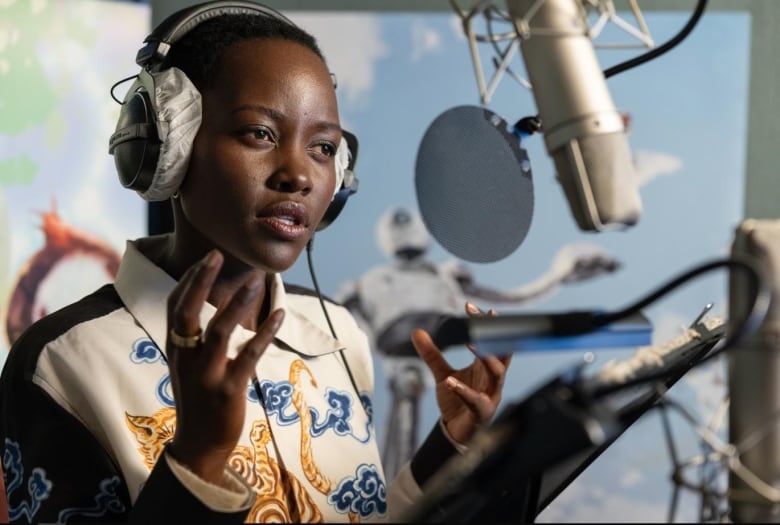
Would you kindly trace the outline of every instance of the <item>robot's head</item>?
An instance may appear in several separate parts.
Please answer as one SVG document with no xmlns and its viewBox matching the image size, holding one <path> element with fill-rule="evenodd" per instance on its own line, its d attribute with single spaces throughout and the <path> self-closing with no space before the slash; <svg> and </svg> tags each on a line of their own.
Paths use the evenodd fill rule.
<svg viewBox="0 0 780 525">
<path fill-rule="evenodd" d="M 422 255 L 429 249 L 430 237 L 419 213 L 415 210 L 403 207 L 396 207 L 388 210 L 381 216 L 377 224 L 376 233 L 377 240 L 380 250 L 389 258 L 413 259 Z"/>
</svg>

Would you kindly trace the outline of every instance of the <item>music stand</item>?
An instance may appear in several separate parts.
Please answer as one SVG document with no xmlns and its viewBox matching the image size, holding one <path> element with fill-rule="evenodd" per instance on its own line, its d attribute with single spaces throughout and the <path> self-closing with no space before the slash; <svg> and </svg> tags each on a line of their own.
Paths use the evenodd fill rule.
<svg viewBox="0 0 780 525">
<path fill-rule="evenodd" d="M 513 403 L 503 410 L 489 427 L 477 433 L 465 453 L 450 459 L 424 486 L 425 497 L 405 513 L 403 521 L 455 523 L 486 522 L 532 523 L 541 512 L 626 430 L 655 404 L 666 391 L 706 356 L 725 333 L 724 323 L 712 329 L 703 323 L 694 325 L 700 335 L 666 351 L 660 368 L 654 369 L 663 379 L 633 386 L 610 396 L 598 397 L 601 389 L 614 387 L 583 377 L 581 365 L 555 377 L 519 402 Z"/>
</svg>

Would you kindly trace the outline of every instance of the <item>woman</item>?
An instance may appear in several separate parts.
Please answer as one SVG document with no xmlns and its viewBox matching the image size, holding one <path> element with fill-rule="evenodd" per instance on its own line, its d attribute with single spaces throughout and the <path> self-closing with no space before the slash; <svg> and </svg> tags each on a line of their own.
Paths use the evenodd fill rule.
<svg viewBox="0 0 780 525">
<path fill-rule="evenodd" d="M 315 40 L 280 14 L 248 2 L 211 2 L 173 15 L 150 36 L 157 58 L 147 62 L 128 95 L 118 129 L 111 142 L 123 184 L 127 169 L 123 149 L 146 135 L 132 131 L 146 124 L 126 125 L 140 94 L 147 98 L 161 143 L 150 186 L 138 191 L 146 199 L 171 198 L 175 223 L 173 233 L 129 241 L 115 283 L 37 322 L 19 338 L 9 354 L 1 379 L 3 459 L 10 521 L 159 521 L 163 522 L 366 521 L 393 519 L 419 496 L 425 480 L 494 416 L 509 359 L 484 358 L 461 370 L 451 369 L 425 331 L 415 331 L 412 342 L 435 376 L 441 419 L 412 461 L 388 487 L 382 471 L 371 417 L 372 367 L 368 341 L 346 309 L 329 302 L 324 312 L 317 297 L 297 289 L 286 290 L 280 274 L 292 266 L 312 237 L 340 187 L 345 155 L 333 80 Z M 156 42 L 158 34 L 175 32 L 169 54 Z"/>
</svg>

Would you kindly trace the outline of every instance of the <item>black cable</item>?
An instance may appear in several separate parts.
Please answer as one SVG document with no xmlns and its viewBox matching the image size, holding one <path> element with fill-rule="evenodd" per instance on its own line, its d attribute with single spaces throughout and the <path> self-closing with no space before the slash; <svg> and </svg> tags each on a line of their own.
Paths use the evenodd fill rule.
<svg viewBox="0 0 780 525">
<path fill-rule="evenodd" d="M 707 0 L 699 0 L 687 22 L 679 32 L 663 44 L 652 49 L 647 52 L 606 69 L 604 72 L 605 79 L 647 62 L 665 53 L 675 47 L 691 33 L 703 14 L 706 8 Z M 541 131 L 542 125 L 540 115 L 526 117 L 519 120 L 517 126 L 522 122 L 530 120 L 539 123 L 536 127 L 535 131 Z M 492 26 L 488 18 L 488 25 L 489 31 L 492 31 Z M 496 43 L 492 42 L 495 51 L 498 52 L 498 48 Z M 523 130 L 533 132 L 535 130 Z"/>
<path fill-rule="evenodd" d="M 338 339 L 326 307 L 314 270 L 312 253 L 314 236 L 312 236 L 306 244 L 307 260 L 308 267 L 312 282 L 323 313 L 332 335 L 334 339 Z M 359 402 L 361 398 L 359 388 L 347 360 L 343 349 L 339 349 L 340 354 L 351 383 L 357 396 Z"/>
<path fill-rule="evenodd" d="M 764 285 L 761 273 L 750 259 L 735 257 L 722 259 L 717 259 L 700 264 L 672 279 L 659 287 L 642 298 L 620 310 L 609 313 L 596 314 L 594 321 L 596 326 L 605 326 L 639 311 L 693 278 L 717 268 L 724 267 L 729 267 L 747 271 L 752 280 L 751 284 L 754 290 L 764 289 L 768 294 L 768 288 Z"/>
<path fill-rule="evenodd" d="M 620 310 L 610 313 L 593 315 L 591 321 L 595 327 L 605 326 L 638 311 L 694 277 L 720 267 L 725 267 L 745 271 L 748 275 L 748 287 L 752 294 L 752 307 L 746 316 L 731 326 L 731 330 L 697 361 L 696 367 L 716 357 L 749 335 L 757 331 L 766 317 L 772 297 L 772 290 L 759 266 L 750 259 L 739 257 L 731 258 L 714 260 L 695 267 L 668 282 L 638 301 Z M 638 377 L 612 385 L 602 385 L 598 387 L 598 398 L 624 389 L 651 382 L 666 379 L 680 370 L 689 368 L 691 363 L 686 364 Z"/>
<path fill-rule="evenodd" d="M 689 35 L 700 19 L 706 7 L 707 0 L 699 0 L 691 16 L 686 24 L 677 34 L 662 45 L 654 48 L 643 54 L 618 64 L 609 68 L 604 71 L 605 79 L 655 58 L 668 51 L 677 45 L 685 38 Z"/>
<path fill-rule="evenodd" d="M 123 83 L 138 77 L 138 74 L 137 74 L 124 78 L 114 83 L 110 89 L 110 94 L 114 101 L 123 106 L 123 101 L 119 100 L 114 94 L 114 91 L 116 87 Z"/>
<path fill-rule="evenodd" d="M 314 288 L 322 310 L 331 333 L 334 339 L 338 339 L 325 305 L 325 304 L 313 267 L 313 259 L 312 255 L 313 243 L 313 235 L 309 240 L 306 245 L 307 258 L 308 268 Z"/>
</svg>

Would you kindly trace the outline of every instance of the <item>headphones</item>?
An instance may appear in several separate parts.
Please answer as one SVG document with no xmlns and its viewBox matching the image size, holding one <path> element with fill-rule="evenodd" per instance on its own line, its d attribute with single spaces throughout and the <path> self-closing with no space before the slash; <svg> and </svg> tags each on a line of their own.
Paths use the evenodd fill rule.
<svg viewBox="0 0 780 525">
<path fill-rule="evenodd" d="M 201 113 L 200 94 L 188 78 L 177 68 L 162 68 L 162 64 L 172 46 L 200 23 L 226 14 L 240 14 L 271 17 L 297 28 L 291 20 L 272 8 L 249 1 L 225 1 L 217 0 L 194 5 L 170 15 L 145 38 L 143 47 L 137 52 L 136 62 L 141 68 L 122 103 L 116 128 L 109 140 L 109 153 L 113 155 L 120 182 L 124 187 L 134 190 L 144 199 L 150 201 L 163 201 L 175 195 L 186 173 L 193 141 L 200 125 Z M 357 191 L 359 182 L 354 172 L 358 145 L 357 136 L 342 129 L 342 140 L 336 153 L 337 187 L 330 205 L 316 230 L 320 231 L 332 223 L 342 210 L 348 197 Z"/>
</svg>

